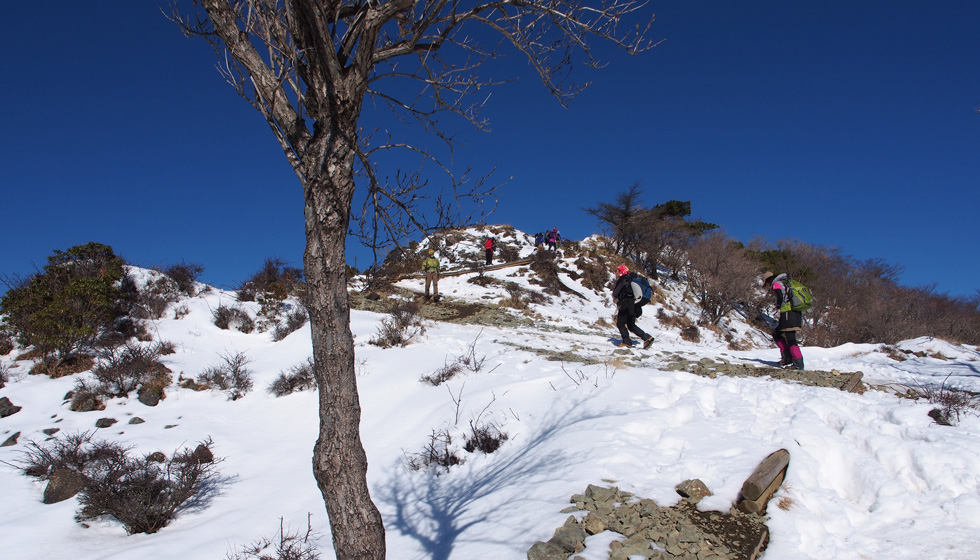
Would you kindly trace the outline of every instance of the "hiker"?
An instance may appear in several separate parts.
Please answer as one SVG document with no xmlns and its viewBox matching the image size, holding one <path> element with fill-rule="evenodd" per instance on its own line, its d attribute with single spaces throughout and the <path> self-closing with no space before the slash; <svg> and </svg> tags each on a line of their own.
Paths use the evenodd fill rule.
<svg viewBox="0 0 980 560">
<path fill-rule="evenodd" d="M 493 237 L 489 237 L 486 241 L 484 245 L 486 258 L 486 266 L 490 266 L 492 262 L 492 258 L 493 254 L 496 248 L 495 240 Z"/>
<path fill-rule="evenodd" d="M 560 244 L 561 237 L 557 227 L 547 233 L 546 238 L 547 243 L 550 249 L 556 252 Z"/>
<path fill-rule="evenodd" d="M 424 292 L 426 301 L 430 299 L 430 285 L 432 286 L 433 296 L 435 301 L 439 301 L 438 284 L 440 269 L 440 261 L 435 257 L 435 253 L 434 249 L 428 249 L 428 258 L 423 262 L 422 267 L 425 274 L 425 290 Z"/>
<path fill-rule="evenodd" d="M 775 304 L 778 310 L 778 324 L 772 334 L 773 338 L 781 353 L 780 367 L 802 370 L 804 369 L 804 360 L 797 341 L 797 333 L 802 329 L 802 312 L 792 310 L 789 295 L 790 279 L 786 272 L 778 275 L 768 271 L 763 274 L 763 288 L 771 288 L 775 299 Z"/>
<path fill-rule="evenodd" d="M 640 303 L 643 298 L 642 289 L 636 281 L 638 276 L 630 271 L 624 263 L 617 267 L 619 277 L 613 289 L 613 297 L 617 304 L 617 320 L 616 325 L 621 335 L 622 342 L 618 346 L 623 347 L 633 347 L 629 332 L 633 333 L 643 340 L 643 348 L 649 348 L 654 340 L 653 336 L 647 334 L 636 325 L 636 318 L 642 313 Z"/>
<path fill-rule="evenodd" d="M 534 244 L 537 249 L 543 249 L 545 241 L 545 233 L 541 232 L 536 234 Z"/>
</svg>

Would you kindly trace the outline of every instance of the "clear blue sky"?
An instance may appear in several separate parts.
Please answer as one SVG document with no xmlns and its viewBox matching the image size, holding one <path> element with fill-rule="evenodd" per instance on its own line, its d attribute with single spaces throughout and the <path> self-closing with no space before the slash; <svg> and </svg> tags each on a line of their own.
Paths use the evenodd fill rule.
<svg viewBox="0 0 980 560">
<path fill-rule="evenodd" d="M 527 72 L 526 63 L 513 54 L 509 59 L 522 79 L 494 90 L 487 113 L 494 130 L 486 135 L 458 127 L 467 146 L 456 153 L 455 164 L 514 178 L 503 187 L 493 223 L 508 223 L 528 232 L 559 226 L 566 238 L 579 239 L 597 231 L 597 224 L 580 209 L 608 200 L 638 181 L 650 206 L 670 199 L 691 200 L 694 217 L 720 224 L 737 240 L 794 238 L 835 248 L 861 259 L 878 258 L 904 267 L 903 283 L 914 286 L 937 282 L 939 291 L 968 296 L 980 288 L 975 216 L 980 203 L 980 2 L 973 0 L 906 1 L 746 2 L 691 0 L 651 1 L 657 16 L 651 35 L 664 43 L 637 58 L 610 50 L 608 67 L 576 74 L 595 83 L 565 110 Z M 0 275 L 28 274 L 54 251 L 93 240 L 110 245 L 130 262 L 146 266 L 190 262 L 205 265 L 203 280 L 221 286 L 237 286 L 273 255 L 301 267 L 304 240 L 301 187 L 261 117 L 219 77 L 213 53 L 204 41 L 184 38 L 153 1 L 11 2 L 5 7 L 0 94 L 4 125 L 0 133 L 0 203 Z"/>
</svg>

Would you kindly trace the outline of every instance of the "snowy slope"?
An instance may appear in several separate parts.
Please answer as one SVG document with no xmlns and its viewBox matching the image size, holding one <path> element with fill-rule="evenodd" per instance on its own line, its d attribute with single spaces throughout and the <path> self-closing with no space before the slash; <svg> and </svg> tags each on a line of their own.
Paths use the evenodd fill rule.
<svg viewBox="0 0 980 560">
<path fill-rule="evenodd" d="M 559 512 L 589 484 L 611 484 L 668 506 L 680 499 L 673 488 L 684 479 L 701 478 L 713 492 L 699 507 L 728 511 L 747 476 L 770 451 L 785 447 L 792 454 L 787 479 L 777 496 L 788 508 L 769 507 L 771 540 L 765 559 L 975 558 L 980 542 L 980 418 L 966 414 L 956 427 L 939 426 L 929 417 L 930 403 L 898 398 L 893 391 L 872 390 L 858 394 L 765 378 L 703 377 L 666 368 L 677 356 L 759 365 L 779 359 L 762 334 L 735 320 L 731 327 L 756 348 L 736 352 L 716 333 L 702 328 L 702 342 L 692 343 L 658 322 L 653 307 L 638 322 L 658 339 L 649 352 L 617 350 L 608 292 L 596 293 L 566 275 L 561 280 L 581 296 L 564 293 L 516 314 L 534 320 L 517 328 L 426 322 L 424 333 L 409 346 L 383 349 L 369 343 L 385 315 L 363 311 L 351 312 L 372 496 L 385 518 L 389 559 L 523 558 L 534 541 L 547 540 L 568 515 Z M 310 512 L 323 559 L 333 558 L 326 515 L 311 470 L 311 452 L 317 432 L 317 396 L 313 390 L 277 398 L 265 391 L 276 376 L 310 356 L 309 325 L 276 343 L 268 334 L 220 330 L 211 323 L 211 310 L 234 301 L 233 293 L 214 290 L 181 302 L 188 314 L 152 322 L 154 338 L 175 343 L 178 351 L 164 360 L 173 372 L 192 378 L 230 353 L 246 352 L 256 389 L 235 402 L 222 392 L 168 388 L 167 398 L 154 408 L 132 399 L 113 399 L 103 412 L 74 413 L 62 399 L 76 381 L 26 375 L 31 364 L 1 357 L 13 378 L 0 392 L 23 410 L 0 421 L 0 441 L 21 431 L 18 445 L 0 448 L 1 536 L 5 559 L 111 559 L 154 558 L 215 559 L 279 530 L 280 517 L 287 527 L 302 531 Z M 201 506 L 185 512 L 157 534 L 129 536 L 115 520 L 102 520 L 85 527 L 73 521 L 77 500 L 42 505 L 43 485 L 14 468 L 29 440 L 44 441 L 43 428 L 60 428 L 60 434 L 89 430 L 104 416 L 120 420 L 98 435 L 146 451 L 172 452 L 212 437 L 220 463 L 221 483 Z M 809 369 L 863 372 L 867 382 L 896 390 L 941 382 L 980 392 L 980 351 L 932 339 L 916 339 L 900 345 L 910 359 L 896 361 L 875 344 L 803 349 Z M 492 422 L 510 437 L 493 455 L 460 453 L 467 461 L 442 475 L 406 468 L 406 457 L 423 450 L 433 431 L 446 430 L 461 441 L 471 421 Z M 439 288 L 449 299 L 494 304 L 508 296 L 500 284 L 475 285 L 465 276 L 443 278 Z M 465 371 L 439 387 L 419 380 L 470 351 L 485 360 L 480 372 Z M 526 266 L 486 273 L 499 280 L 537 289 Z M 678 287 L 665 290 L 672 312 L 691 308 Z M 563 352 L 588 359 L 579 362 L 548 359 Z M 399 287 L 421 293 L 418 280 L 403 280 Z M 127 424 L 136 415 L 146 423 Z"/>
</svg>

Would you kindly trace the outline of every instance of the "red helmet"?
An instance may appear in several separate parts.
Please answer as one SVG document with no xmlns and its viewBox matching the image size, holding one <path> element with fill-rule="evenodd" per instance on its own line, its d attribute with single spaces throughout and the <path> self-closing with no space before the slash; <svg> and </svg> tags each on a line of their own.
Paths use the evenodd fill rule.
<svg viewBox="0 0 980 560">
<path fill-rule="evenodd" d="M 622 264 L 617 267 L 617 271 L 618 271 L 620 276 L 624 275 L 629 273 L 629 268 L 624 264 Z"/>
</svg>

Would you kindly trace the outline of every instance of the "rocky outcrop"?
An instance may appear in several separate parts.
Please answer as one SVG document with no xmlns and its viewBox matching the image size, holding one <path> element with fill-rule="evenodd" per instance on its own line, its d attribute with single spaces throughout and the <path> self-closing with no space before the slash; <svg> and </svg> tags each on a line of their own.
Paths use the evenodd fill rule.
<svg viewBox="0 0 980 560">
<path fill-rule="evenodd" d="M 623 538 L 610 544 L 609 556 L 610 560 L 625 560 L 638 557 L 654 560 L 678 559 L 691 560 L 754 560 L 760 556 L 768 542 L 768 531 L 761 516 L 744 514 L 733 508 L 729 513 L 699 511 L 696 506 L 700 498 L 712 494 L 701 480 L 689 480 L 678 486 L 676 491 L 684 497 L 676 506 L 662 507 L 649 499 L 639 499 L 614 487 L 606 488 L 590 485 L 584 493 L 573 495 L 571 501 L 575 504 L 562 512 L 573 513 L 548 541 L 535 543 L 527 553 L 528 560 L 565 560 L 585 550 L 585 542 L 588 536 L 610 531 L 620 534 Z"/>
</svg>

